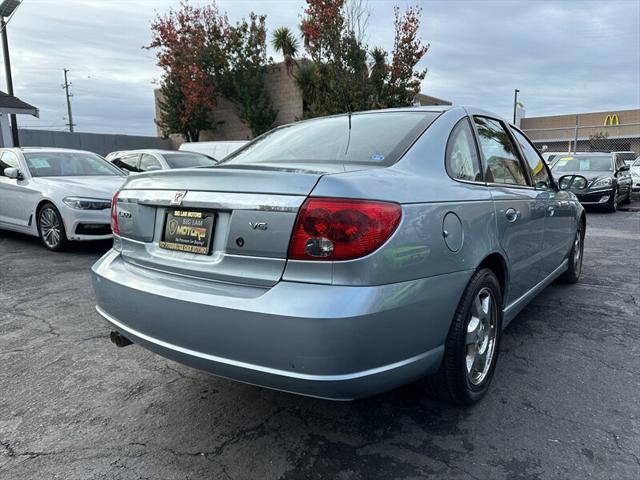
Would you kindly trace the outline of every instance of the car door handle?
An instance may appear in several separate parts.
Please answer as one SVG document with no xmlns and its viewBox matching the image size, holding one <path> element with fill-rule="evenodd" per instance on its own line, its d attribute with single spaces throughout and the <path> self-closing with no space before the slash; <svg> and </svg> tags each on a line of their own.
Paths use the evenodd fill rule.
<svg viewBox="0 0 640 480">
<path fill-rule="evenodd" d="M 518 218 L 520 214 L 520 212 L 512 208 L 506 209 L 505 216 L 507 220 L 507 221 L 511 223 L 515 222 Z"/>
<path fill-rule="evenodd" d="M 549 206 L 547 210 L 548 210 L 548 214 L 550 217 L 554 215 L 555 211 L 554 207 L 553 206 Z"/>
</svg>

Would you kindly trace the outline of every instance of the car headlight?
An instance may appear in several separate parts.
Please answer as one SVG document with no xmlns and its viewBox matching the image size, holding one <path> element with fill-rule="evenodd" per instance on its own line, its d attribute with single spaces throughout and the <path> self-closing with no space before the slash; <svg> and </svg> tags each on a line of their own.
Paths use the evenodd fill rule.
<svg viewBox="0 0 640 480">
<path fill-rule="evenodd" d="M 591 188 L 602 188 L 611 187 L 612 185 L 612 179 L 609 177 L 605 178 L 603 178 L 596 181 L 591 185 Z"/>
<path fill-rule="evenodd" d="M 81 197 L 73 197 L 71 196 L 63 198 L 63 202 L 70 207 L 75 209 L 90 210 L 100 210 L 109 209 L 111 205 L 111 201 L 104 199 L 87 198 Z"/>
</svg>

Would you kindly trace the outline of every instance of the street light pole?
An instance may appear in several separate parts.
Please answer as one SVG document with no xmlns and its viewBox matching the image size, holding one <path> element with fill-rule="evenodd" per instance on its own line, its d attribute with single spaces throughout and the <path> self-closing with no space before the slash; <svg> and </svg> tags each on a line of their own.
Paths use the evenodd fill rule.
<svg viewBox="0 0 640 480">
<path fill-rule="evenodd" d="M 4 17 L 0 17 L 0 28 L 2 31 L 3 53 L 7 83 L 7 93 L 12 96 L 14 95 L 9 52 L 6 23 Z M 14 113 L 10 115 L 11 120 L 13 147 L 19 147 L 19 141 L 17 121 L 17 117 Z"/>
<path fill-rule="evenodd" d="M 518 89 L 515 89 L 514 94 L 513 113 L 513 123 L 515 126 L 516 122 L 516 117 L 517 103 L 517 99 L 519 91 Z"/>
</svg>

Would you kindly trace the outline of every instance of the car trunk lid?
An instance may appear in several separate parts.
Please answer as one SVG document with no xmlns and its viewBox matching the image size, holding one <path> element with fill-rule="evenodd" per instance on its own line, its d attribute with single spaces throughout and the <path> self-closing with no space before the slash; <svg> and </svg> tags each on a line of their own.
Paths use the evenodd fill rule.
<svg viewBox="0 0 640 480">
<path fill-rule="evenodd" d="M 116 209 L 120 235 L 115 241 L 126 261 L 141 267 L 208 280 L 252 285 L 271 286 L 280 280 L 285 266 L 290 236 L 298 210 L 324 172 L 316 170 L 274 167 L 244 168 L 209 168 L 159 172 L 131 177 L 119 194 Z M 210 231 L 206 236 L 207 224 L 211 224 Z M 183 241 L 194 242 L 185 247 Z M 196 249 L 207 254 L 195 253 Z"/>
</svg>

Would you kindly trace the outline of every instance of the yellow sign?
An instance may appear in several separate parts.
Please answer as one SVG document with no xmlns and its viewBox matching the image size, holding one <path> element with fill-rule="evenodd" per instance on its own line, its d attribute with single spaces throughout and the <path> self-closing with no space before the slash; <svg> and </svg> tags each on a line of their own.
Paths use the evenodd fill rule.
<svg viewBox="0 0 640 480">
<path fill-rule="evenodd" d="M 608 126 L 619 125 L 619 118 L 617 114 L 611 114 L 607 115 L 604 122 L 604 126 Z"/>
</svg>

